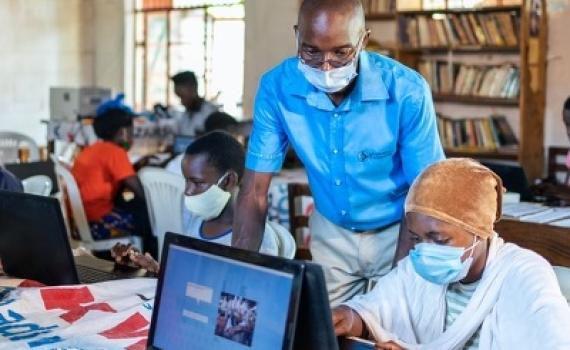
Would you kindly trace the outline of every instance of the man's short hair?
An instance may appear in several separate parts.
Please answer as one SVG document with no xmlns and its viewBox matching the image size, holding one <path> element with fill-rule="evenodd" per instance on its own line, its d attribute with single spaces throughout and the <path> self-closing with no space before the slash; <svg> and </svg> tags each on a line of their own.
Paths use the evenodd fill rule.
<svg viewBox="0 0 570 350">
<path fill-rule="evenodd" d="M 244 149 L 240 143 L 232 136 L 228 133 L 223 131 L 213 131 L 198 138 L 186 148 L 185 155 L 196 155 L 201 154 L 206 155 L 208 161 L 210 165 L 217 169 L 219 173 L 223 174 L 231 170 L 236 172 L 240 181 L 244 173 L 245 153 Z"/>
<path fill-rule="evenodd" d="M 120 129 L 124 127 L 129 127 L 133 125 L 133 115 L 127 111 L 123 109 L 113 108 L 115 109 L 110 109 L 95 118 L 93 125 L 94 131 L 98 138 L 109 141 L 113 139 L 117 134 Z"/>
<path fill-rule="evenodd" d="M 565 102 L 563 110 L 565 111 L 569 111 L 570 113 L 570 97 L 568 97 Z"/>
<path fill-rule="evenodd" d="M 237 120 L 230 115 L 224 112 L 217 111 L 209 115 L 205 122 L 204 127 L 205 131 L 208 132 L 219 130 L 231 131 L 232 128 L 238 125 Z"/>
<path fill-rule="evenodd" d="M 197 79 L 195 73 L 191 71 L 183 71 L 178 73 L 171 77 L 171 79 L 175 85 L 189 85 L 195 87 L 199 86 L 198 85 Z"/>
</svg>

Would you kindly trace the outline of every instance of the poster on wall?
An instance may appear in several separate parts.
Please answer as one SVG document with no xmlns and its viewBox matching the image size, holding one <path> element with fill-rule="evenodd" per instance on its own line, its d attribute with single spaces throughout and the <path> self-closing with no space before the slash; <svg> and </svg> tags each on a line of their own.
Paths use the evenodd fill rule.
<svg viewBox="0 0 570 350">
<path fill-rule="evenodd" d="M 555 14 L 563 12 L 570 10 L 570 0 L 549 0 L 547 1 L 548 13 L 551 14 Z"/>
</svg>

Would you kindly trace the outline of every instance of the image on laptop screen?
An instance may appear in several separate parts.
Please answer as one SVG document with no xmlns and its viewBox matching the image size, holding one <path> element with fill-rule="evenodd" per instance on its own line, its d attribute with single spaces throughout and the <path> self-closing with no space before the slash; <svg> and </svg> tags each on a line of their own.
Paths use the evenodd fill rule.
<svg viewBox="0 0 570 350">
<path fill-rule="evenodd" d="M 156 316 L 153 346 L 159 349 L 193 349 L 198 350 L 231 349 L 282 349 L 284 345 L 294 279 L 294 274 L 243 262 L 175 245 L 170 245 L 166 265 L 163 274 L 162 291 Z"/>
</svg>

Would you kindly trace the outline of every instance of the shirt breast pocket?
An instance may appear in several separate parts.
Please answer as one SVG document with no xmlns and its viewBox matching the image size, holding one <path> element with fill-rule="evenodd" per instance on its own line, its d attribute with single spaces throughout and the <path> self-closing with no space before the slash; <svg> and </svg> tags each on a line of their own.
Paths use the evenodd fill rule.
<svg viewBox="0 0 570 350">
<path fill-rule="evenodd" d="M 366 174 L 376 178 L 379 175 L 387 175 L 392 172 L 394 165 L 394 157 L 396 153 L 396 148 L 391 146 L 389 147 L 379 149 L 367 148 L 360 150 L 357 154 L 357 159 L 358 167 Z"/>
</svg>

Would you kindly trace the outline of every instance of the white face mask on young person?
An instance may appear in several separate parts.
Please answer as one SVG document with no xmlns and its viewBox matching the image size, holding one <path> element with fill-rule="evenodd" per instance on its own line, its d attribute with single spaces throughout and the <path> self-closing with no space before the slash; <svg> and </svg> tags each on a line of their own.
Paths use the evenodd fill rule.
<svg viewBox="0 0 570 350">
<path fill-rule="evenodd" d="M 214 184 L 207 190 L 200 194 L 189 196 L 185 196 L 184 201 L 186 207 L 190 212 L 206 221 L 212 219 L 219 217 L 231 198 L 231 193 L 223 190 L 219 186 L 229 173 L 226 173 Z"/>
<path fill-rule="evenodd" d="M 347 87 L 358 74 L 357 71 L 357 64 L 361 49 L 361 39 L 356 49 L 356 53 L 353 59 L 346 65 L 326 71 L 324 71 L 318 68 L 312 67 L 303 62 L 299 54 L 298 68 L 309 82 L 318 89 L 326 93 L 335 93 L 340 91 Z"/>
</svg>

